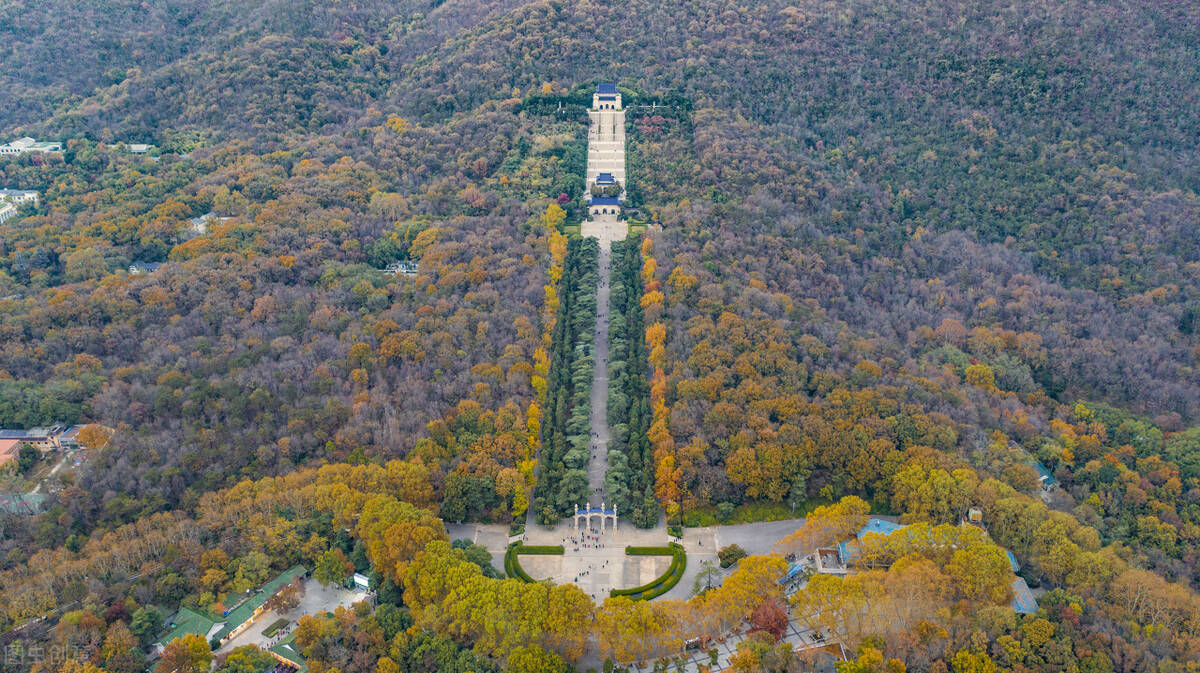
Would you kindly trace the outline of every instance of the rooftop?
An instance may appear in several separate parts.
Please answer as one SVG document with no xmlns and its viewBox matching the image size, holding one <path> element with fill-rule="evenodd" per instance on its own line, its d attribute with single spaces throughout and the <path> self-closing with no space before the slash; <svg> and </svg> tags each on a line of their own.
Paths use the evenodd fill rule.
<svg viewBox="0 0 1200 673">
<path fill-rule="evenodd" d="M 252 596 L 225 614 L 223 627 L 212 637 L 222 641 L 232 632 L 247 621 L 253 618 L 255 612 L 292 580 L 307 573 L 305 566 L 297 565 L 281 574 L 266 584 Z"/>
<path fill-rule="evenodd" d="M 604 173 L 599 173 L 596 179 L 596 184 L 615 184 L 615 179 L 612 174 L 607 172 L 602 172 Z"/>
<path fill-rule="evenodd" d="M 67 442 L 76 440 L 80 431 L 86 426 L 82 425 L 75 425 L 72 426 L 60 436 L 60 441 L 65 441 Z"/>
<path fill-rule="evenodd" d="M 24 514 L 29 515 L 36 514 L 41 508 L 47 496 L 41 493 L 24 493 L 22 494 L 13 494 L 0 496 L 0 511 L 17 514 Z"/>
<path fill-rule="evenodd" d="M 1045 484 L 1053 485 L 1057 483 L 1057 481 L 1052 475 L 1047 467 L 1039 461 L 1034 460 L 1032 464 L 1039 476 L 1039 481 Z"/>
<path fill-rule="evenodd" d="M 170 630 L 155 643 L 159 645 L 163 645 L 189 634 L 201 635 L 205 638 L 216 622 L 207 616 L 189 608 L 182 608 L 169 620 Z"/>
<path fill-rule="evenodd" d="M 58 141 L 39 141 L 31 137 L 23 137 L 5 145 L 0 145 L 2 147 L 23 150 L 39 150 L 43 151 L 50 150 L 60 151 L 62 147 L 62 143 Z"/>
<path fill-rule="evenodd" d="M 889 535 L 895 531 L 903 529 L 904 525 L 877 518 L 870 518 L 867 523 L 856 533 L 856 540 L 847 540 L 838 543 L 837 550 L 843 562 L 849 563 L 857 560 L 862 555 L 859 543 L 867 534 Z"/>
<path fill-rule="evenodd" d="M 1014 598 L 1011 606 L 1017 613 L 1024 614 L 1033 614 L 1037 612 L 1038 606 L 1036 599 L 1024 579 L 1018 577 L 1013 580 L 1011 586 L 1013 590 Z"/>
<path fill-rule="evenodd" d="M 134 261 L 129 268 L 130 273 L 136 274 L 152 272 L 162 267 L 163 263 L 159 262 L 150 262 Z"/>
<path fill-rule="evenodd" d="M 0 439 L 14 439 L 24 441 L 43 441 L 55 436 L 64 430 L 63 426 L 46 426 L 42 427 L 37 427 L 26 430 L 22 429 L 0 428 Z"/>
<path fill-rule="evenodd" d="M 2 465 L 16 459 L 18 455 L 21 442 L 19 439 L 0 439 L 0 465 Z"/>
<path fill-rule="evenodd" d="M 857 532 L 857 538 L 861 540 L 869 533 L 887 535 L 898 530 L 905 528 L 903 525 L 882 519 L 872 518 Z"/>
<path fill-rule="evenodd" d="M 267 649 L 273 653 L 295 665 L 299 669 L 296 673 L 305 673 L 308 669 L 307 663 L 295 648 L 293 644 L 296 635 L 295 630 L 281 641 Z"/>
<path fill-rule="evenodd" d="M 616 197 L 591 197 L 590 202 L 591 205 L 620 205 L 620 199 Z"/>
<path fill-rule="evenodd" d="M 597 93 L 604 94 L 614 94 L 618 93 L 615 83 L 599 83 L 597 89 Z"/>
</svg>

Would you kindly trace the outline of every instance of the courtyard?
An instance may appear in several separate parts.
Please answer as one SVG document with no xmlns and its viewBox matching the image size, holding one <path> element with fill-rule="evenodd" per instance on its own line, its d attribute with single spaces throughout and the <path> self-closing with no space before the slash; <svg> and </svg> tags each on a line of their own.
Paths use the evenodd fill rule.
<svg viewBox="0 0 1200 673">
<path fill-rule="evenodd" d="M 297 622 L 302 616 L 334 611 L 339 606 L 346 607 L 368 598 L 368 592 L 357 589 L 348 589 L 338 586 L 326 586 L 309 576 L 304 582 L 305 591 L 297 606 L 291 610 L 281 613 L 272 610 L 264 611 L 251 626 L 218 649 L 216 653 L 225 653 L 243 645 L 254 645 L 266 650 L 288 637 L 294 630 Z M 262 632 L 281 619 L 288 619 L 288 624 L 269 637 Z"/>
</svg>

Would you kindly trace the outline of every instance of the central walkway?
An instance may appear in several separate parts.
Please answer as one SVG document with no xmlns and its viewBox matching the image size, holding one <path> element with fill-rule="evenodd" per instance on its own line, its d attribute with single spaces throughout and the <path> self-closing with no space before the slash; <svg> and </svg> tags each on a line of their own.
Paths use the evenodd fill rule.
<svg viewBox="0 0 1200 673">
<path fill-rule="evenodd" d="M 599 282 L 597 292 L 597 312 L 594 339 L 594 373 L 591 391 L 590 425 L 591 429 L 590 454 L 588 469 L 589 495 L 591 504 L 597 505 L 604 501 L 606 508 L 612 508 L 612 503 L 607 501 L 604 486 L 608 464 L 607 453 L 610 436 L 610 430 L 607 422 L 609 338 L 611 247 L 607 241 L 601 241 L 598 260 L 599 272 Z"/>
<path fill-rule="evenodd" d="M 581 225 L 581 236 L 597 238 L 599 243 L 597 305 L 594 340 L 594 372 L 591 393 L 589 461 L 588 467 L 589 503 L 578 503 L 581 509 L 589 504 L 611 510 L 613 505 L 605 496 L 605 478 L 608 468 L 608 444 L 611 436 L 607 420 L 610 305 L 611 243 L 627 238 L 627 224 L 619 216 L 624 189 L 625 171 L 625 112 L 621 103 L 621 96 L 614 84 L 601 84 L 594 95 L 592 108 L 589 112 L 588 155 L 586 182 L 589 193 L 589 217 Z"/>
</svg>

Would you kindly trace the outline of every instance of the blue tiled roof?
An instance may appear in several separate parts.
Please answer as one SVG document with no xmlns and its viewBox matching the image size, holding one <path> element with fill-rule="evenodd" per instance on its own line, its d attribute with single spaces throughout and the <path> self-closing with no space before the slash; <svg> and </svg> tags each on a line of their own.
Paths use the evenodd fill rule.
<svg viewBox="0 0 1200 673">
<path fill-rule="evenodd" d="M 603 172 L 598 174 L 596 181 L 599 184 L 609 183 L 610 184 L 615 182 L 615 179 L 611 173 Z"/>
<path fill-rule="evenodd" d="M 801 573 L 806 566 L 803 564 L 798 562 L 791 564 L 788 571 L 778 583 L 783 584 L 789 581 Z"/>
<path fill-rule="evenodd" d="M 1011 586 L 1014 594 L 1014 598 L 1011 605 L 1014 611 L 1023 614 L 1033 614 L 1037 612 L 1038 608 L 1037 602 L 1025 580 L 1018 577 L 1012 582 Z"/>
<path fill-rule="evenodd" d="M 839 557 L 843 563 L 848 564 L 858 559 L 860 555 L 860 551 L 857 542 L 853 541 L 844 541 L 838 543 L 837 547 Z"/>
<path fill-rule="evenodd" d="M 1010 562 L 1013 574 L 1018 573 L 1021 567 L 1019 562 L 1013 553 L 1005 548 L 1005 551 Z"/>
<path fill-rule="evenodd" d="M 602 101 L 615 101 L 617 96 L 613 95 L 598 95 L 598 99 Z"/>
<path fill-rule="evenodd" d="M 1050 484 L 1056 484 L 1057 480 L 1053 476 L 1045 465 L 1040 462 L 1035 460 L 1033 461 L 1033 465 L 1038 474 L 1041 481 Z"/>
<path fill-rule="evenodd" d="M 620 200 L 616 197 L 592 197 L 590 201 L 590 205 L 620 205 Z"/>
<path fill-rule="evenodd" d="M 904 528 L 906 526 L 880 519 L 871 518 L 858 532 L 857 537 L 861 540 L 867 533 L 875 533 L 883 535 L 887 535 L 897 530 Z"/>
<path fill-rule="evenodd" d="M 600 83 L 597 88 L 597 92 L 603 94 L 614 94 L 618 93 L 617 89 L 615 84 L 611 83 Z"/>
</svg>

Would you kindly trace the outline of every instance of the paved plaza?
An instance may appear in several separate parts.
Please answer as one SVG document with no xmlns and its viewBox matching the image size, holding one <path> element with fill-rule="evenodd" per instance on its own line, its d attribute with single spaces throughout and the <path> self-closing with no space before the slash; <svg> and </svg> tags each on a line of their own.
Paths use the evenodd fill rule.
<svg viewBox="0 0 1200 673">
<path fill-rule="evenodd" d="M 593 528 L 590 533 L 575 530 L 568 518 L 551 529 L 530 523 L 524 538 L 525 545 L 564 545 L 564 556 L 521 555 L 521 565 L 534 579 L 548 579 L 560 584 L 574 583 L 599 602 L 614 588 L 628 588 L 646 583 L 665 572 L 670 562 L 669 557 L 638 557 L 625 555 L 625 546 L 662 546 L 671 541 L 663 525 L 648 530 L 637 528 L 625 519 L 621 521 L 617 530 Z M 770 554 L 776 542 L 802 526 L 805 519 L 798 518 L 780 521 L 686 529 L 682 544 L 687 555 L 687 568 L 680 582 L 661 598 L 686 600 L 691 597 L 695 578 L 704 561 L 717 561 L 717 551 L 728 544 L 738 544 L 750 555 Z M 498 570 L 503 568 L 503 559 L 508 543 L 508 527 L 503 525 L 461 524 L 446 526 L 451 539 L 465 538 L 488 549 Z M 581 533 L 595 538 L 584 538 Z"/>
</svg>

